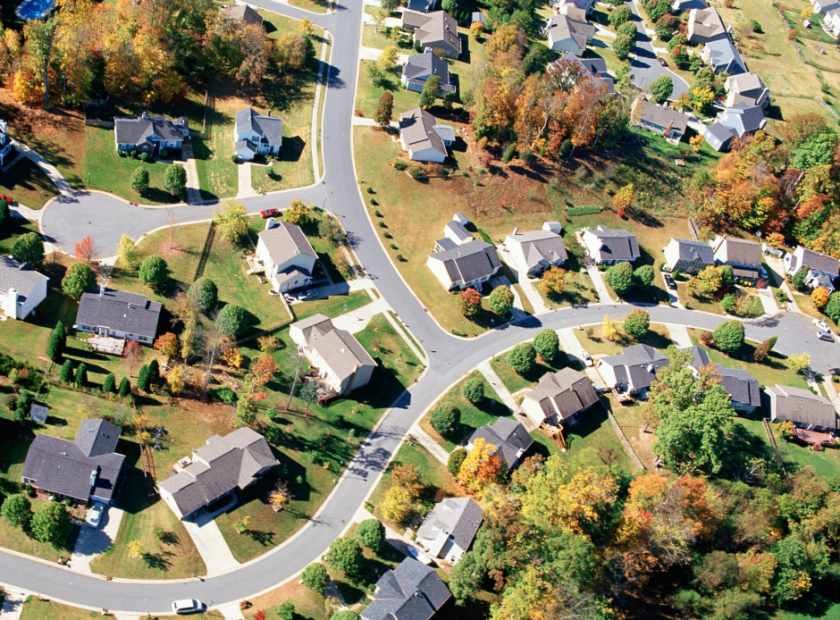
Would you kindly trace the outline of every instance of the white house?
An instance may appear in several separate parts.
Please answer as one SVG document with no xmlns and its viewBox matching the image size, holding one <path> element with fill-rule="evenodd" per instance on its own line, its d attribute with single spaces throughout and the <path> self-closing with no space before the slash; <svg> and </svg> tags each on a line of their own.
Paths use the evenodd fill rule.
<svg viewBox="0 0 840 620">
<path fill-rule="evenodd" d="M 714 251 L 715 263 L 732 266 L 735 278 L 758 280 L 759 276 L 759 271 L 762 265 L 762 256 L 761 247 L 758 243 L 747 240 L 721 236 L 717 236 L 710 244 Z"/>
<path fill-rule="evenodd" d="M 234 143 L 236 155 L 241 159 L 250 161 L 257 155 L 278 155 L 282 147 L 282 141 L 283 123 L 281 118 L 258 114 L 253 108 L 248 107 L 237 112 L 235 116 L 235 126 Z"/>
<path fill-rule="evenodd" d="M 594 9 L 596 2 L 595 0 L 552 0 L 552 7 L 555 12 L 566 14 L 566 13 L 571 6 L 585 13 L 583 14 L 590 14 Z"/>
<path fill-rule="evenodd" d="M 687 27 L 687 38 L 690 43 L 695 44 L 704 44 L 728 36 L 725 26 L 721 17 L 715 8 L 706 8 L 702 9 L 694 8 L 689 11 L 689 17 Z"/>
<path fill-rule="evenodd" d="M 561 236 L 562 227 L 558 221 L 544 222 L 542 230 L 519 233 L 517 229 L 505 238 L 504 248 L 510 255 L 514 263 L 513 267 L 520 274 L 536 274 L 554 266 L 562 266 L 567 259 L 568 255 Z"/>
<path fill-rule="evenodd" d="M 48 277 L 36 271 L 27 263 L 20 263 L 10 256 L 1 256 L 0 261 L 0 310 L 11 319 L 24 320 L 46 298 L 48 290 Z"/>
<path fill-rule="evenodd" d="M 549 18 L 542 30 L 543 34 L 547 37 L 549 48 L 559 52 L 571 52 L 577 56 L 581 56 L 585 51 L 587 43 L 594 37 L 596 30 L 594 26 L 586 22 L 576 20 L 562 14 L 558 14 Z"/>
<path fill-rule="evenodd" d="M 714 264 L 714 253 L 710 245 L 704 242 L 672 238 L 664 250 L 665 261 L 670 271 L 679 271 L 686 274 L 695 275 L 707 267 Z"/>
<path fill-rule="evenodd" d="M 273 282 L 275 290 L 283 292 L 306 286 L 312 282 L 314 267 L 319 258 L 299 226 L 269 218 L 266 222 L 266 228 L 258 234 L 258 241 L 256 249 L 256 258 L 265 268 L 266 277 Z"/>
<path fill-rule="evenodd" d="M 455 139 L 454 129 L 449 125 L 438 124 L 436 119 L 427 111 L 418 108 L 401 114 L 399 120 L 400 143 L 404 151 L 409 152 L 409 158 L 414 161 L 443 163 L 448 155 L 447 147 L 451 145 Z"/>
<path fill-rule="evenodd" d="M 813 12 L 816 14 L 826 13 L 830 11 L 835 9 L 840 8 L 840 4 L 838 4 L 837 0 L 810 0 L 812 5 Z"/>
<path fill-rule="evenodd" d="M 822 23 L 824 30 L 835 37 L 840 37 L 840 7 L 834 8 L 826 12 Z"/>
<path fill-rule="evenodd" d="M 784 258 L 785 271 L 792 276 L 803 270 L 807 270 L 806 284 L 812 288 L 825 287 L 830 293 L 835 291 L 834 281 L 840 276 L 840 261 L 830 256 L 810 250 L 800 245 L 793 253 L 787 253 Z"/>
<path fill-rule="evenodd" d="M 590 257 L 598 264 L 612 265 L 621 262 L 632 262 L 641 256 L 637 238 L 634 234 L 622 229 L 612 229 L 600 224 L 596 229 L 586 228 L 581 237 Z"/>
<path fill-rule="evenodd" d="M 483 519 L 483 510 L 475 501 L 469 498 L 446 498 L 435 506 L 426 516 L 417 531 L 416 541 L 433 557 L 440 558 L 455 565 L 469 548 Z"/>
<path fill-rule="evenodd" d="M 294 323 L 290 327 L 290 337 L 303 352 L 313 367 L 317 368 L 318 376 L 325 380 L 333 391 L 340 396 L 367 385 L 371 378 L 376 363 L 350 332 L 335 328 L 331 320 L 319 313 Z"/>
<path fill-rule="evenodd" d="M 554 426 L 568 426 L 576 424 L 585 412 L 601 401 L 588 376 L 569 368 L 564 368 L 557 372 L 544 374 L 536 387 L 526 394 L 522 402 L 522 409 L 537 427 L 544 422 Z"/>
<path fill-rule="evenodd" d="M 740 74 L 727 77 L 724 87 L 727 95 L 725 103 L 728 108 L 740 101 L 753 105 L 757 105 L 765 108 L 769 106 L 770 102 L 770 91 L 758 74 L 746 73 Z"/>
<path fill-rule="evenodd" d="M 159 302 L 149 301 L 148 296 L 100 287 L 99 293 L 84 293 L 81 298 L 74 328 L 78 330 L 102 336 L 131 340 L 151 345 L 155 339 L 162 306 Z"/>
<path fill-rule="evenodd" d="M 458 289 L 462 290 L 469 287 L 473 287 L 480 290 L 484 282 L 492 278 L 501 267 L 501 263 L 494 246 L 481 240 L 475 240 L 459 246 L 447 238 L 436 241 L 434 253 L 428 255 L 427 265 L 440 282 L 447 290 Z"/>
<path fill-rule="evenodd" d="M 4 161 L 12 149 L 12 143 L 7 131 L 7 122 L 0 119 L 0 166 L 4 165 Z"/>
</svg>

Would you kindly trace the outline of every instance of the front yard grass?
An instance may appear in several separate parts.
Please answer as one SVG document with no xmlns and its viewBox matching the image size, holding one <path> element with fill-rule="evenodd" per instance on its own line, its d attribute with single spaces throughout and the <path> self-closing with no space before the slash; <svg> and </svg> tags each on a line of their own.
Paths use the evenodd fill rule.
<svg viewBox="0 0 840 620">
<path fill-rule="evenodd" d="M 582 267 L 574 256 L 570 254 L 562 267 L 568 271 L 564 277 L 567 283 L 561 294 L 552 293 L 547 295 L 540 288 L 537 279 L 533 283 L 535 288 L 547 307 L 551 309 L 579 305 L 586 305 L 590 303 L 597 303 L 599 299 L 593 283 L 587 271 Z M 566 243 L 576 243 L 576 238 L 567 236 Z"/>
<path fill-rule="evenodd" d="M 390 28 L 386 27 L 377 27 L 376 25 L 367 24 L 363 25 L 362 46 L 379 49 L 384 49 L 389 46 L 398 44 L 393 40 L 384 32 L 390 32 Z"/>
<path fill-rule="evenodd" d="M 205 117 L 203 138 L 191 139 L 201 194 L 204 200 L 236 196 L 238 189 L 238 171 L 236 165 L 231 162 L 230 157 L 234 151 L 234 129 L 236 112 L 250 105 L 250 101 L 239 97 L 233 84 L 213 82 L 208 86 L 207 102 L 204 111 Z"/>
<path fill-rule="evenodd" d="M 372 84 L 368 76 L 368 67 L 376 62 L 374 61 L 362 60 L 360 64 L 358 83 L 358 108 L 361 112 L 363 117 L 374 118 L 380 96 L 387 91 L 391 93 L 394 99 L 393 114 L 393 120 L 398 120 L 400 114 L 419 106 L 419 93 L 405 89 L 400 82 L 400 75 L 401 67 L 397 67 L 396 71 L 387 74 L 377 85 Z"/>
<path fill-rule="evenodd" d="M 824 313 L 815 307 L 809 295 L 801 294 L 794 292 L 793 295 L 794 300 L 798 308 L 805 314 L 813 318 L 823 321 L 834 331 L 838 331 L 840 326 Z"/>
<path fill-rule="evenodd" d="M 291 308 L 296 320 L 299 320 L 319 313 L 330 318 L 334 318 L 365 306 L 373 302 L 369 294 L 365 291 L 357 291 L 342 295 L 334 295 L 326 298 L 294 304 Z"/>
<path fill-rule="evenodd" d="M 525 376 L 521 375 L 508 364 L 506 353 L 492 359 L 490 365 L 504 385 L 512 394 L 535 385 L 543 375 L 549 372 L 555 372 L 569 365 L 568 358 L 561 350 L 552 362 L 539 358 L 532 372 Z"/>
<path fill-rule="evenodd" d="M 683 306 L 689 309 L 697 310 L 725 316 L 735 316 L 727 314 L 717 299 L 710 297 L 689 295 L 686 282 L 677 282 L 677 290 L 679 299 Z M 761 316 L 764 312 L 764 307 L 758 295 L 747 291 L 751 289 L 743 290 L 737 287 L 736 292 L 737 298 L 747 297 L 746 304 L 743 316 L 747 318 L 753 318 Z"/>
<path fill-rule="evenodd" d="M 43 171 L 28 158 L 23 157 L 5 172 L 0 171 L 0 193 L 10 196 L 18 203 L 32 209 L 41 209 L 47 201 L 58 194 L 57 188 Z M 10 163 L 18 154 L 13 150 L 6 159 L 6 164 Z"/>
<path fill-rule="evenodd" d="M 673 344 L 668 331 L 664 325 L 653 323 L 647 334 L 637 341 L 621 331 L 622 339 L 618 342 L 612 342 L 603 337 L 603 325 L 598 325 L 587 327 L 582 331 L 578 330 L 575 333 L 584 349 L 591 355 L 618 355 L 625 348 L 640 344 L 647 344 L 657 349 L 664 349 Z M 613 322 L 619 324 L 620 319 Z"/>
<path fill-rule="evenodd" d="M 20 620 L 88 620 L 101 617 L 103 613 L 60 604 L 49 600 L 41 600 L 34 596 L 28 596 L 22 609 Z M 202 613 L 190 616 L 199 620 L 224 619 L 223 615 L 215 609 Z"/>
<path fill-rule="evenodd" d="M 328 11 L 327 5 L 331 3 L 318 2 L 311 0 L 289 0 L 289 5 L 316 13 L 327 13 Z"/>
<path fill-rule="evenodd" d="M 305 587 L 298 580 L 293 580 L 269 592 L 248 600 L 254 604 L 252 608 L 242 612 L 247 620 L 253 620 L 256 613 L 260 611 L 266 611 L 268 619 L 280 618 L 277 614 L 280 606 L 284 603 L 291 603 L 295 609 L 295 620 L 328 620 L 326 608 L 326 597 Z"/>
</svg>

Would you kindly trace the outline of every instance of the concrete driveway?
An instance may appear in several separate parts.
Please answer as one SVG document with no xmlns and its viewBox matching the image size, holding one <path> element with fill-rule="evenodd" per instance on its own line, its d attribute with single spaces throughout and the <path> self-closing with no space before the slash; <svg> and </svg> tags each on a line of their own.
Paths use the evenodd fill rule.
<svg viewBox="0 0 840 620">
<path fill-rule="evenodd" d="M 94 529 L 86 525 L 82 525 L 73 550 L 70 561 L 70 570 L 81 573 L 92 574 L 90 567 L 91 562 L 100 554 L 107 550 L 114 542 L 125 512 L 113 506 L 105 508 L 98 528 Z"/>
</svg>

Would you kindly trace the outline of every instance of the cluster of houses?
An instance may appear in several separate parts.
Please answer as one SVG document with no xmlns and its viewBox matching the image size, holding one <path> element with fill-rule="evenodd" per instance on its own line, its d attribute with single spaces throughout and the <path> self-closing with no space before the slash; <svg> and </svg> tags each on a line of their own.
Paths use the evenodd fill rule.
<svg viewBox="0 0 840 620">
<path fill-rule="evenodd" d="M 840 38 L 840 4 L 835 0 L 811 0 L 812 9 L 814 14 L 823 16 L 821 21 L 822 27 L 827 33 L 836 38 Z M 806 27 L 810 25 L 806 23 Z"/>
<path fill-rule="evenodd" d="M 596 32 L 596 28 L 588 22 L 588 17 L 594 9 L 595 0 L 552 0 L 553 14 L 541 29 L 541 34 L 547 38 L 549 48 L 562 53 L 570 53 L 578 57 L 582 56 L 586 48 L 587 43 L 591 41 Z"/>
</svg>

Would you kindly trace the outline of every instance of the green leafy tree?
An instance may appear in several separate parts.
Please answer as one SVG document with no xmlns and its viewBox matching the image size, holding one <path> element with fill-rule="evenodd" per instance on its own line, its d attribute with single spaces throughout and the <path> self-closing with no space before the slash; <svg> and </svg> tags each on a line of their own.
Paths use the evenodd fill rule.
<svg viewBox="0 0 840 620">
<path fill-rule="evenodd" d="M 29 232 L 17 238 L 12 247 L 12 255 L 14 259 L 21 263 L 25 262 L 37 268 L 41 266 L 45 257 L 43 240 L 36 232 Z"/>
<path fill-rule="evenodd" d="M 645 310 L 637 309 L 632 311 L 625 317 L 623 326 L 626 333 L 630 336 L 637 340 L 643 337 L 647 334 L 650 327 L 650 319 L 649 315 Z"/>
<path fill-rule="evenodd" d="M 534 347 L 538 355 L 545 360 L 551 362 L 556 358 L 560 351 L 560 347 L 559 338 L 555 330 L 551 329 L 544 329 L 537 334 L 534 340 Z"/>
<path fill-rule="evenodd" d="M 187 177 L 185 167 L 178 165 L 169 165 L 164 176 L 164 186 L 167 191 L 176 196 L 182 199 L 186 197 L 186 187 Z"/>
<path fill-rule="evenodd" d="M 63 504 L 56 502 L 50 502 L 45 504 L 35 512 L 31 520 L 31 530 L 33 535 L 38 541 L 51 544 L 56 547 L 62 547 L 66 542 L 72 530 L 72 524 L 70 516 Z"/>
<path fill-rule="evenodd" d="M 514 296 L 510 288 L 506 286 L 497 286 L 491 293 L 489 297 L 489 302 L 492 310 L 497 314 L 504 316 L 511 312 L 514 300 Z"/>
<path fill-rule="evenodd" d="M 153 359 L 149 365 L 149 381 L 151 385 L 157 385 L 160 381 L 160 368 L 157 359 Z"/>
<path fill-rule="evenodd" d="M 353 578 L 360 576 L 363 566 L 363 557 L 361 548 L 356 539 L 347 537 L 341 537 L 333 541 L 327 554 L 326 561 L 336 569 L 342 571 L 350 577 Z"/>
<path fill-rule="evenodd" d="M 325 566 L 320 563 L 315 563 L 306 567 L 302 573 L 301 578 L 302 582 L 305 587 L 318 593 L 323 594 L 330 582 L 330 578 Z"/>
<path fill-rule="evenodd" d="M 667 75 L 661 75 L 652 82 L 650 87 L 650 91 L 658 103 L 663 103 L 670 97 L 673 91 L 673 81 L 671 77 Z"/>
<path fill-rule="evenodd" d="M 534 347 L 529 343 L 523 343 L 516 346 L 507 354 L 506 359 L 508 363 L 515 371 L 521 375 L 525 375 L 531 373 L 535 367 L 536 359 L 536 353 Z"/>
<path fill-rule="evenodd" d="M 619 26 L 632 19 L 632 12 L 629 6 L 625 5 L 621 5 L 614 10 L 609 16 L 608 21 L 610 25 L 617 28 Z"/>
<path fill-rule="evenodd" d="M 374 119 L 379 126 L 383 129 L 388 129 L 393 118 L 393 95 L 388 91 L 384 91 L 380 97 Z"/>
<path fill-rule="evenodd" d="M 8 203 L 5 199 L 0 199 L 0 227 L 2 227 L 10 215 L 10 211 Z"/>
<path fill-rule="evenodd" d="M 377 63 L 380 69 L 385 72 L 392 71 L 397 67 L 398 57 L 397 47 L 393 45 L 386 47 L 380 54 Z"/>
<path fill-rule="evenodd" d="M 62 365 L 59 375 L 59 380 L 65 383 L 69 383 L 73 381 L 73 365 L 71 360 L 67 358 Z"/>
<path fill-rule="evenodd" d="M 131 392 L 131 385 L 129 380 L 126 376 L 121 380 L 118 391 L 118 395 L 122 398 L 126 398 Z"/>
<path fill-rule="evenodd" d="M 778 569 L 774 580 L 772 596 L 780 604 L 788 603 L 796 600 L 809 590 L 813 580 L 818 580 L 825 576 L 830 564 L 830 560 L 826 549 L 822 545 L 804 542 L 792 534 L 772 545 L 771 550 L 778 563 Z"/>
<path fill-rule="evenodd" d="M 0 515 L 13 527 L 20 528 L 24 530 L 28 530 L 32 516 L 31 504 L 28 498 L 22 494 L 15 494 L 7 497 L 0 508 Z"/>
<path fill-rule="evenodd" d="M 115 376 L 113 373 L 109 373 L 106 377 L 104 381 L 102 391 L 106 394 L 113 394 L 115 387 Z"/>
<path fill-rule="evenodd" d="M 67 294 L 78 299 L 86 291 L 96 286 L 96 275 L 92 268 L 86 264 L 81 262 L 77 262 L 70 266 L 62 280 L 61 286 L 63 291 Z"/>
<path fill-rule="evenodd" d="M 624 35 L 629 37 L 635 41 L 638 34 L 636 26 L 632 21 L 627 21 L 619 26 L 616 30 L 616 35 Z"/>
<path fill-rule="evenodd" d="M 467 451 L 463 448 L 457 448 L 449 456 L 447 464 L 447 470 L 451 475 L 456 476 L 460 471 L 462 465 L 467 456 Z"/>
<path fill-rule="evenodd" d="M 628 58 L 633 47 L 633 41 L 628 35 L 618 35 L 613 44 L 613 50 L 616 56 L 620 60 L 625 60 Z"/>
<path fill-rule="evenodd" d="M 811 361 L 810 354 L 806 353 L 796 355 L 790 355 L 787 359 L 787 364 L 790 369 L 797 373 L 801 373 L 810 367 Z"/>
<path fill-rule="evenodd" d="M 459 309 L 464 316 L 468 318 L 475 316 L 479 311 L 481 307 L 481 295 L 477 292 L 475 288 L 469 287 L 459 292 L 457 304 Z"/>
<path fill-rule="evenodd" d="M 226 304 L 219 313 L 217 319 L 217 323 L 222 334 L 232 338 L 237 336 L 244 330 L 247 325 L 247 315 L 244 309 L 234 304 Z"/>
<path fill-rule="evenodd" d="M 131 179 L 131 187 L 137 194 L 142 195 L 149 189 L 149 174 L 147 170 L 141 167 L 136 169 L 132 174 Z"/>
<path fill-rule="evenodd" d="M 836 322 L 840 322 L 840 291 L 830 294 L 829 300 L 824 310 L 826 315 Z"/>
<path fill-rule="evenodd" d="M 465 383 L 462 391 L 465 398 L 472 404 L 477 404 L 481 402 L 484 397 L 484 382 L 482 377 L 478 374 L 474 374 L 469 377 Z"/>
<path fill-rule="evenodd" d="M 633 270 L 632 265 L 628 262 L 623 262 L 608 268 L 605 274 L 606 283 L 620 296 L 625 295 L 631 291 L 633 287 Z"/>
<path fill-rule="evenodd" d="M 201 312 L 208 315 L 215 308 L 218 303 L 218 288 L 214 281 L 206 277 L 201 277 L 192 284 L 189 289 L 188 295 L 196 304 Z"/>
<path fill-rule="evenodd" d="M 213 220 L 221 233 L 223 238 L 228 240 L 237 245 L 241 243 L 248 233 L 248 224 L 246 220 L 246 210 L 244 205 L 234 199 L 229 198 L 222 201 L 221 208 L 219 211 L 213 211 Z"/>
<path fill-rule="evenodd" d="M 158 255 L 150 255 L 144 259 L 140 267 L 139 274 L 140 282 L 145 285 L 157 290 L 165 288 L 169 281 L 170 275 L 170 271 L 168 265 L 165 260 Z"/>
<path fill-rule="evenodd" d="M 366 519 L 358 525 L 356 533 L 359 543 L 363 546 L 371 549 L 377 553 L 381 550 L 385 542 L 385 529 L 383 524 L 377 519 Z"/>
<path fill-rule="evenodd" d="M 293 604 L 289 602 L 282 603 L 277 609 L 276 614 L 278 620 L 295 620 L 296 616 L 295 608 Z"/>
<path fill-rule="evenodd" d="M 436 99 L 442 96 L 442 90 L 440 85 L 441 81 L 440 76 L 430 76 L 425 82 L 420 97 L 419 104 L 421 108 L 427 109 L 435 104 Z"/>
<path fill-rule="evenodd" d="M 661 40 L 666 41 L 671 37 L 677 27 L 677 19 L 669 13 L 659 18 L 656 22 L 655 29 L 656 34 Z"/>
<path fill-rule="evenodd" d="M 433 409 L 429 416 L 429 422 L 434 430 L 444 437 L 449 437 L 460 425 L 460 412 L 458 408 L 449 403 L 442 403 Z"/>
<path fill-rule="evenodd" d="M 150 392 L 150 382 L 149 369 L 148 365 L 144 364 L 139 368 L 136 384 L 138 388 L 144 392 Z"/>
<path fill-rule="evenodd" d="M 724 352 L 729 354 L 737 352 L 744 343 L 744 328 L 742 323 L 736 320 L 732 320 L 719 324 L 713 333 L 714 339 L 719 349 Z"/>
<path fill-rule="evenodd" d="M 837 133 L 827 128 L 826 130 L 814 136 L 802 144 L 794 150 L 791 163 L 792 166 L 799 170 L 804 171 L 816 166 L 827 165 L 831 163 L 834 151 L 839 139 Z"/>
<path fill-rule="evenodd" d="M 52 332 L 49 340 L 47 351 L 47 357 L 56 364 L 61 358 L 66 346 L 66 330 L 62 322 L 59 321 Z"/>
<path fill-rule="evenodd" d="M 85 362 L 81 362 L 76 370 L 74 382 L 77 387 L 83 387 L 88 384 L 87 370 L 87 366 Z"/>
<path fill-rule="evenodd" d="M 646 265 L 638 268 L 633 272 L 634 284 L 638 286 L 645 287 L 651 286 L 653 284 L 655 277 L 655 272 L 652 266 Z"/>
</svg>

